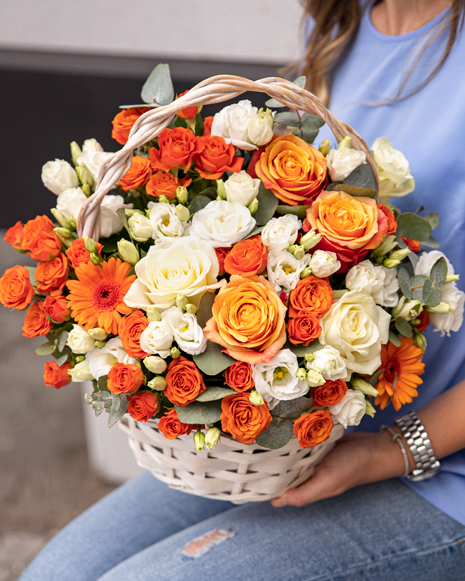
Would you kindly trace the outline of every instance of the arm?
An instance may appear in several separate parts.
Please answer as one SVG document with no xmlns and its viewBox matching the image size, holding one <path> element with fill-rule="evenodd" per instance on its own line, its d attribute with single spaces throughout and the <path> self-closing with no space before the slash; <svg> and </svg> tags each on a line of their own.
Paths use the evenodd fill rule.
<svg viewBox="0 0 465 581">
<path fill-rule="evenodd" d="M 403 475 L 405 468 L 404 461 L 398 443 L 392 441 L 389 433 L 384 431 L 379 433 L 360 432 L 351 434 L 341 439 L 316 469 L 315 474 L 301 486 L 290 490 L 282 497 L 272 500 L 272 506 L 279 507 L 288 505 L 301 506 L 326 498 L 338 495 L 356 486 Z M 417 414 L 429 435 L 436 457 L 440 459 L 465 447 L 465 380 L 439 396 L 422 408 Z M 410 471 L 415 467 L 408 447 L 404 441 L 409 455 Z M 396 425 L 395 430 L 399 431 Z"/>
</svg>

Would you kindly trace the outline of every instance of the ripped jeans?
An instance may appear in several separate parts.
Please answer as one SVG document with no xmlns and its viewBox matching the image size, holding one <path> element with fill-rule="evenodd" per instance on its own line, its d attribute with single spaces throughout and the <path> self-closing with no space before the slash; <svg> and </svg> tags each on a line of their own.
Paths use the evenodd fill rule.
<svg viewBox="0 0 465 581">
<path fill-rule="evenodd" d="M 20 577 L 20 581 L 199 581 L 357 581 L 361 580 L 392 581 L 444 581 L 465 579 L 465 527 L 444 514 L 396 479 L 357 488 L 337 497 L 300 508 L 274 508 L 267 502 L 237 506 L 221 501 L 208 500 L 172 490 L 146 473 L 116 490 L 73 521 L 50 542 Z"/>
</svg>

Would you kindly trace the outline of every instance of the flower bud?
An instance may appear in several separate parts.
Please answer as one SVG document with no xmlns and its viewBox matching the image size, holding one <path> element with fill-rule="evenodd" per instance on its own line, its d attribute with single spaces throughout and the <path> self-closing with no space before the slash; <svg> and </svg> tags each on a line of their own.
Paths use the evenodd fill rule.
<svg viewBox="0 0 465 581">
<path fill-rule="evenodd" d="M 319 372 L 313 369 L 312 369 L 307 372 L 307 383 L 312 387 L 316 387 L 321 385 L 325 385 L 326 381 L 323 375 Z"/>
<path fill-rule="evenodd" d="M 101 259 L 99 255 L 94 253 L 91 253 L 90 256 L 91 263 L 97 266 L 101 263 Z"/>
<path fill-rule="evenodd" d="M 312 228 L 309 232 L 304 235 L 300 240 L 300 245 L 303 246 L 304 250 L 307 251 L 317 245 L 322 239 L 322 235 L 318 233 Z"/>
<path fill-rule="evenodd" d="M 216 179 L 217 187 L 217 199 L 223 200 L 227 200 L 227 196 L 223 180 L 219 179 L 217 181 Z"/>
<path fill-rule="evenodd" d="M 125 215 L 129 218 L 133 216 L 135 214 L 145 215 L 143 211 L 142 210 L 129 208 L 130 209 L 125 209 Z"/>
<path fill-rule="evenodd" d="M 303 279 L 311 275 L 312 273 L 312 268 L 309 266 L 308 266 L 302 272 L 301 271 L 300 278 Z"/>
<path fill-rule="evenodd" d="M 182 294 L 178 294 L 176 297 L 176 306 L 181 309 L 183 310 L 189 302 L 187 298 L 183 295 Z"/>
<path fill-rule="evenodd" d="M 406 300 L 405 296 L 402 296 L 399 301 L 397 305 L 392 309 L 391 315 L 393 319 L 404 318 L 416 319 L 423 309 L 421 302 L 417 300 Z"/>
<path fill-rule="evenodd" d="M 144 215 L 139 213 L 134 213 L 128 220 L 128 226 L 130 233 L 131 237 L 138 242 L 145 242 L 152 237 L 153 233 L 153 228 L 151 223 L 149 219 Z"/>
<path fill-rule="evenodd" d="M 164 359 L 158 356 L 151 355 L 153 356 L 146 357 L 143 361 L 146 368 L 153 373 L 159 374 L 164 372 L 167 368 L 167 365 Z"/>
<path fill-rule="evenodd" d="M 442 301 L 435 307 L 426 307 L 426 310 L 431 313 L 442 314 L 448 313 L 453 311 L 453 307 L 447 303 Z"/>
<path fill-rule="evenodd" d="M 80 156 L 82 152 L 82 151 L 79 145 L 78 145 L 76 141 L 72 141 L 70 145 L 71 154 L 72 160 L 75 166 L 77 165 L 77 160 Z"/>
<path fill-rule="evenodd" d="M 339 150 L 344 148 L 348 148 L 348 150 L 351 146 L 351 144 L 352 138 L 349 136 L 345 136 L 338 145 L 337 148 Z"/>
<path fill-rule="evenodd" d="M 86 197 L 90 197 L 90 196 L 92 192 L 91 188 L 88 183 L 84 183 L 86 184 L 81 184 L 81 189 L 86 196 Z"/>
<path fill-rule="evenodd" d="M 170 200 L 167 196 L 163 195 L 162 194 L 159 198 L 159 203 L 165 203 L 170 204 L 171 201 Z"/>
<path fill-rule="evenodd" d="M 167 383 L 164 377 L 160 375 L 157 375 L 151 380 L 147 383 L 147 386 L 151 389 L 153 389 L 157 391 L 163 391 L 166 387 Z"/>
<path fill-rule="evenodd" d="M 176 207 L 175 212 L 178 219 L 182 222 L 186 222 L 188 221 L 190 217 L 190 213 L 187 207 L 183 205 L 179 204 Z"/>
<path fill-rule="evenodd" d="M 297 372 L 296 373 L 297 378 L 301 380 L 306 380 L 307 372 L 305 368 L 298 368 Z"/>
<path fill-rule="evenodd" d="M 384 260 L 383 265 L 387 268 L 393 268 L 399 265 L 411 252 L 409 248 L 400 249 L 393 252 Z"/>
<path fill-rule="evenodd" d="M 96 328 L 90 329 L 88 333 L 94 340 L 103 341 L 108 337 L 107 333 L 101 328 L 97 327 Z"/>
<path fill-rule="evenodd" d="M 414 340 L 414 344 L 424 352 L 426 350 L 427 346 L 427 342 L 426 338 L 424 334 L 419 332 L 415 332 L 413 340 Z"/>
<path fill-rule="evenodd" d="M 171 355 L 172 359 L 176 359 L 180 357 L 181 355 L 181 354 L 180 350 L 176 347 L 172 347 L 170 351 L 170 357 Z"/>
<path fill-rule="evenodd" d="M 161 317 L 160 313 L 156 307 L 152 305 L 152 306 L 147 307 L 147 311 L 146 311 L 149 322 L 157 322 L 161 321 Z"/>
<path fill-rule="evenodd" d="M 98 253 L 98 248 L 96 242 L 92 239 L 88 237 L 84 237 L 84 241 L 86 249 L 91 253 L 99 254 Z"/>
<path fill-rule="evenodd" d="M 139 260 L 139 253 L 137 249 L 133 243 L 124 239 L 120 239 L 117 244 L 119 253 L 122 259 L 130 264 L 135 265 Z"/>
<path fill-rule="evenodd" d="M 101 349 L 106 346 L 106 341 L 102 340 L 96 340 L 95 343 L 94 342 L 96 348 Z"/>
<path fill-rule="evenodd" d="M 257 198 L 253 198 L 255 199 L 249 204 L 248 208 L 252 216 L 257 212 L 259 206 L 259 202 Z"/>
<path fill-rule="evenodd" d="M 71 232 L 67 228 L 61 227 L 56 227 L 55 229 L 54 227 L 54 232 L 57 234 L 60 239 L 64 239 L 72 237 L 71 236 Z"/>
<path fill-rule="evenodd" d="M 78 363 L 85 361 L 85 355 L 76 355 L 75 358 L 75 362 Z"/>
<path fill-rule="evenodd" d="M 205 436 L 202 431 L 197 431 L 194 435 L 194 442 L 196 449 L 198 452 L 202 452 L 204 448 L 205 440 Z"/>
<path fill-rule="evenodd" d="M 397 242 L 395 239 L 395 235 L 386 236 L 380 246 L 373 250 L 372 256 L 376 258 L 380 258 L 386 255 L 397 246 Z"/>
<path fill-rule="evenodd" d="M 221 432 L 220 432 L 219 428 L 215 427 L 211 427 L 208 431 L 205 438 L 205 444 L 207 448 L 211 450 L 215 447 L 219 440 Z"/>
<path fill-rule="evenodd" d="M 452 274 L 448 273 L 444 284 L 448 284 L 455 281 L 459 280 L 460 276 L 455 274 Z"/>
<path fill-rule="evenodd" d="M 184 311 L 187 313 L 196 315 L 198 309 L 194 304 L 189 303 L 184 307 Z"/>
<path fill-rule="evenodd" d="M 66 229 L 71 231 L 74 230 L 70 221 L 67 217 L 58 210 L 55 208 L 51 208 L 51 212 L 60 226 Z"/>
<path fill-rule="evenodd" d="M 264 400 L 263 397 L 257 390 L 253 389 L 250 393 L 249 397 L 249 401 L 254 405 L 259 405 L 259 406 L 264 404 Z"/>
<path fill-rule="evenodd" d="M 351 387 L 356 390 L 360 391 L 364 394 L 370 396 L 378 396 L 378 391 L 371 384 L 364 380 L 360 378 L 354 378 L 350 383 Z"/>
<path fill-rule="evenodd" d="M 365 413 L 369 416 L 373 418 L 374 418 L 375 414 L 376 414 L 376 410 L 369 400 L 366 400 L 366 409 Z"/>
<path fill-rule="evenodd" d="M 176 198 L 179 203 L 180 204 L 184 205 L 187 203 L 188 197 L 188 193 L 187 188 L 183 186 L 179 186 L 176 190 Z"/>
<path fill-rule="evenodd" d="M 93 187 L 94 181 L 92 174 L 85 164 L 81 163 L 76 167 L 76 171 L 78 178 L 82 185 L 88 185 L 90 189 L 91 188 Z"/>
<path fill-rule="evenodd" d="M 68 229 L 72 230 L 70 231 L 75 231 L 77 226 L 77 222 L 75 218 L 72 215 L 69 219 L 69 223 L 70 227 Z"/>
<path fill-rule="evenodd" d="M 330 148 L 330 143 L 329 139 L 324 139 L 321 144 L 319 148 L 319 150 L 325 157 L 329 154 Z"/>
<path fill-rule="evenodd" d="M 305 250 L 303 246 L 299 245 L 292 245 L 295 246 L 295 247 L 292 253 L 293 254 L 295 258 L 299 260 L 303 258 L 305 254 Z"/>
<path fill-rule="evenodd" d="M 259 110 L 257 115 L 249 121 L 247 129 L 247 135 L 251 143 L 259 147 L 263 146 L 270 142 L 273 136 L 273 115 L 271 109 L 265 110 L 267 111 Z"/>
<path fill-rule="evenodd" d="M 315 358 L 314 354 L 310 352 L 307 352 L 304 357 L 305 361 L 309 363 L 311 363 Z"/>
</svg>

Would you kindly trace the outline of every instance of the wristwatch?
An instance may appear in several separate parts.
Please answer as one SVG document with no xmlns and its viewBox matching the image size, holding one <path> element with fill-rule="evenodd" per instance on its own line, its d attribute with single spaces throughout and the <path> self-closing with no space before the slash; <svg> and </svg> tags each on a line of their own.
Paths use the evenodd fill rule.
<svg viewBox="0 0 465 581">
<path fill-rule="evenodd" d="M 411 451 L 415 464 L 415 469 L 405 477 L 413 481 L 421 481 L 430 478 L 439 472 L 441 468 L 441 464 L 436 458 L 430 441 L 427 432 L 417 416 L 415 412 L 410 412 L 395 419 L 395 422 L 399 427 L 405 440 Z"/>
</svg>

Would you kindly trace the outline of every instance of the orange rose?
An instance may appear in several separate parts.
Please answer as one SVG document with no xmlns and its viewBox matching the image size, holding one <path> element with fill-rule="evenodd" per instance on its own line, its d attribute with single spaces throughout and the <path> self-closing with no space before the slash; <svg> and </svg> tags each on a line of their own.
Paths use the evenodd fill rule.
<svg viewBox="0 0 465 581">
<path fill-rule="evenodd" d="M 58 297 L 47 296 L 44 301 L 44 305 L 46 313 L 52 320 L 58 323 L 62 323 L 69 318 L 71 312 L 66 299 L 64 296 L 56 296 Z"/>
<path fill-rule="evenodd" d="M 34 294 L 34 290 L 31 283 L 28 269 L 22 266 L 18 265 L 4 271 L 4 275 L 0 278 L 0 301 L 6 308 L 14 308 L 19 310 L 23 310 L 28 307 L 32 300 Z"/>
<path fill-rule="evenodd" d="M 290 296 L 289 317 L 297 317 L 298 312 L 305 311 L 310 313 L 319 318 L 323 317 L 329 310 L 334 302 L 332 289 L 328 278 L 320 278 L 313 276 L 308 276 L 298 282 L 295 288 L 291 291 Z"/>
<path fill-rule="evenodd" d="M 47 262 L 39 262 L 35 271 L 35 277 L 37 289 L 43 294 L 52 292 L 56 294 L 63 289 L 67 280 L 69 272 L 69 266 L 67 258 L 62 252 L 53 261 Z"/>
<path fill-rule="evenodd" d="M 263 431 L 267 429 L 272 419 L 267 402 L 261 405 L 255 405 L 250 402 L 248 393 L 240 393 L 224 397 L 221 403 L 222 412 L 221 415 L 221 425 L 223 431 L 230 434 L 238 441 L 245 444 L 251 444 Z"/>
<path fill-rule="evenodd" d="M 327 181 L 327 167 L 326 158 L 316 149 L 297 136 L 277 134 L 263 150 L 254 168 L 254 172 L 262 181 L 265 187 L 273 192 L 280 200 L 289 205 L 308 204 L 312 202 L 325 186 Z"/>
<path fill-rule="evenodd" d="M 222 137 L 216 136 L 203 136 L 197 138 L 202 147 L 201 151 L 195 156 L 196 169 L 202 178 L 213 180 L 219 179 L 226 171 L 235 173 L 241 170 L 245 159 L 240 157 L 234 157 L 237 149 L 231 144 L 228 145 Z"/>
<path fill-rule="evenodd" d="M 132 108 L 125 109 L 116 115 L 112 122 L 113 126 L 112 134 L 112 138 L 116 140 L 119 144 L 125 145 L 128 139 L 130 131 L 137 120 L 141 115 L 150 110 L 150 108 L 140 107 Z"/>
<path fill-rule="evenodd" d="M 179 110 L 177 113 L 178 116 L 185 119 L 194 119 L 199 111 L 200 111 L 201 107 L 193 106 L 189 107 Z M 179 99 L 181 97 L 188 93 L 188 89 L 178 96 Z"/>
<path fill-rule="evenodd" d="M 234 275 L 239 275 L 245 277 L 249 277 L 257 274 L 261 272 L 266 268 L 268 255 L 267 248 L 262 243 L 261 236 L 258 235 L 239 242 L 235 244 L 226 257 L 224 261 L 224 270 L 228 273 Z"/>
<path fill-rule="evenodd" d="M 173 168 L 182 168 L 185 172 L 189 171 L 193 161 L 193 156 L 201 150 L 202 146 L 191 130 L 186 128 L 178 127 L 172 129 L 166 128 L 160 134 L 158 140 L 159 151 L 155 148 L 151 148 L 149 153 L 153 168 L 159 170 L 168 171 Z"/>
<path fill-rule="evenodd" d="M 46 386 L 52 386 L 56 389 L 60 389 L 62 387 L 67 385 L 71 382 L 71 378 L 68 372 L 72 367 L 70 363 L 66 362 L 62 365 L 58 366 L 56 362 L 46 362 L 44 368 L 44 382 Z"/>
<path fill-rule="evenodd" d="M 56 235 L 55 233 L 42 231 L 32 238 L 32 239 L 29 243 L 29 256 L 36 260 L 45 262 L 54 260 L 60 252 L 62 247 L 62 243 Z"/>
<path fill-rule="evenodd" d="M 90 261 L 90 253 L 87 249 L 83 238 L 78 239 L 74 240 L 71 246 L 65 252 L 70 261 L 73 268 L 77 268 L 79 265 L 84 264 Z M 94 242 L 97 246 L 98 250 L 98 254 L 101 255 L 101 251 L 104 247 L 98 242 Z"/>
<path fill-rule="evenodd" d="M 214 117 L 212 116 L 208 116 L 204 118 L 204 129 L 203 136 L 210 136 L 211 134 L 211 130 Z"/>
<path fill-rule="evenodd" d="M 397 232 L 397 224 L 395 216 L 387 207 L 380 203 L 378 203 L 377 208 L 383 212 L 387 219 L 387 227 L 385 235 L 391 235 Z"/>
<path fill-rule="evenodd" d="M 323 237 L 316 248 L 336 252 L 341 263 L 340 273 L 345 272 L 352 263 L 356 264 L 364 259 L 370 250 L 377 248 L 385 237 L 388 227 L 388 218 L 382 209 L 378 207 L 376 201 L 367 197 L 354 197 L 342 191 L 322 192 L 307 211 L 307 217 L 304 223 L 305 232 L 314 227 Z"/>
<path fill-rule="evenodd" d="M 173 440 L 182 435 L 186 434 L 190 434 L 193 428 L 192 425 L 183 423 L 178 419 L 177 414 L 175 409 L 172 409 L 159 419 L 158 428 L 166 439 Z"/>
<path fill-rule="evenodd" d="M 146 184 L 152 173 L 150 159 L 139 156 L 133 156 L 130 168 L 124 176 L 120 179 L 119 184 L 123 190 L 128 191 L 131 189 L 136 189 Z"/>
<path fill-rule="evenodd" d="M 427 311 L 423 310 L 417 318 L 421 321 L 419 324 L 415 326 L 415 329 L 419 332 L 424 332 L 426 329 L 430 324 L 429 316 Z"/>
<path fill-rule="evenodd" d="M 334 425 L 332 415 L 329 411 L 321 410 L 316 410 L 318 411 L 301 415 L 298 419 L 294 421 L 294 434 L 298 437 L 300 448 L 311 448 L 321 443 L 329 438 L 332 429 Z"/>
<path fill-rule="evenodd" d="M 22 243 L 24 232 L 24 228 L 21 222 L 19 220 L 14 226 L 8 229 L 5 235 L 4 240 L 12 246 L 16 250 L 22 250 Z"/>
<path fill-rule="evenodd" d="M 268 361 L 274 357 L 284 344 L 286 340 L 285 317 L 286 309 L 272 285 L 262 276 L 255 276 L 244 278 L 232 275 L 229 284 L 223 286 L 215 298 L 212 310 L 213 317 L 208 321 L 203 334 L 211 341 L 222 345 L 229 354 L 237 360 L 255 364 Z"/>
<path fill-rule="evenodd" d="M 54 231 L 54 226 L 51 220 L 47 216 L 43 215 L 42 216 L 38 216 L 34 219 L 29 221 L 25 224 L 23 232 L 22 249 L 25 250 L 29 250 L 33 239 L 40 233 L 50 233 Z"/>
<path fill-rule="evenodd" d="M 177 188 L 180 186 L 189 186 L 192 181 L 190 178 L 178 179 L 172 173 L 159 170 L 160 171 L 155 171 L 146 185 L 146 190 L 147 194 L 158 198 L 163 195 L 171 200 L 175 198 Z"/>
<path fill-rule="evenodd" d="M 202 376 L 195 364 L 182 356 L 170 363 L 166 377 L 167 386 L 164 391 L 164 395 L 174 404 L 180 406 L 186 406 L 193 402 L 200 394 L 207 390 Z"/>
<path fill-rule="evenodd" d="M 237 392 L 241 393 L 252 389 L 255 385 L 252 375 L 252 368 L 250 364 L 241 361 L 237 361 L 232 364 L 233 365 L 225 370 L 225 383 Z"/>
<path fill-rule="evenodd" d="M 322 330 L 319 322 L 315 314 L 311 311 L 306 310 L 302 310 L 296 313 L 295 317 L 289 319 L 288 324 L 288 339 L 294 344 L 300 344 L 309 345 L 310 342 L 319 337 Z"/>
<path fill-rule="evenodd" d="M 417 253 L 420 251 L 420 241 L 418 241 L 410 239 L 403 237 L 401 237 L 401 238 L 412 252 Z"/>
<path fill-rule="evenodd" d="M 22 335 L 29 338 L 46 335 L 50 332 L 52 325 L 49 319 L 47 318 L 44 306 L 42 302 L 37 301 L 37 302 L 32 303 L 27 312 L 24 324 L 22 328 L 23 332 Z"/>
<path fill-rule="evenodd" d="M 223 274 L 225 272 L 224 265 L 225 259 L 231 249 L 228 247 L 219 247 L 214 249 L 218 259 L 219 265 L 219 275 Z"/>
<path fill-rule="evenodd" d="M 341 401 L 347 391 L 348 387 L 344 380 L 340 379 L 335 380 L 327 380 L 326 383 L 320 386 L 312 388 L 311 392 L 313 400 L 313 405 L 318 406 L 329 407 L 334 405 Z"/>
<path fill-rule="evenodd" d="M 146 422 L 158 412 L 160 408 L 160 403 L 159 396 L 149 391 L 141 391 L 132 396 L 126 396 L 129 401 L 128 412 L 131 417 L 137 421 L 142 422 Z"/>
<path fill-rule="evenodd" d="M 122 318 L 118 326 L 118 334 L 122 342 L 123 347 L 130 357 L 145 358 L 148 354 L 141 349 L 140 342 L 140 337 L 143 331 L 148 327 L 149 321 L 142 311 L 137 310 L 126 317 Z"/>
<path fill-rule="evenodd" d="M 107 388 L 114 394 L 129 393 L 136 392 L 144 382 L 144 375 L 140 367 L 135 364 L 126 364 L 117 362 L 113 366 L 108 374 Z"/>
</svg>

